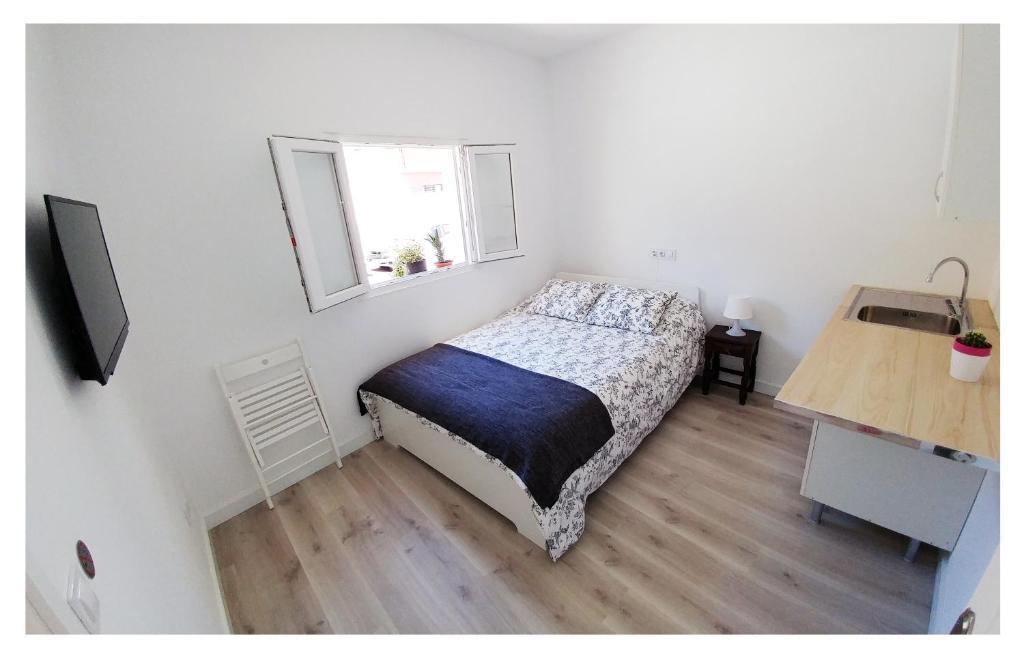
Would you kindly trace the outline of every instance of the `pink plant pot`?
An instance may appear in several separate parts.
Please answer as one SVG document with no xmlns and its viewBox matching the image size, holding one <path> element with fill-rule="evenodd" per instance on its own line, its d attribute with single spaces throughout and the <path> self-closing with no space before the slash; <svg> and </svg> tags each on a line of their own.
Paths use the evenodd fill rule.
<svg viewBox="0 0 1024 657">
<path fill-rule="evenodd" d="M 991 356 L 992 347 L 980 348 L 967 346 L 954 339 L 951 352 L 950 369 L 950 375 L 956 379 L 967 382 L 976 382 L 981 378 Z"/>
</svg>

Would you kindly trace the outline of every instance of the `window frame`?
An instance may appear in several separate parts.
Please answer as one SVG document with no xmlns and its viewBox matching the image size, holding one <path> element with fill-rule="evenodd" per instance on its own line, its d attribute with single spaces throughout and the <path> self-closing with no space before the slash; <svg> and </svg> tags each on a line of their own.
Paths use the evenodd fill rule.
<svg viewBox="0 0 1024 657">
<path fill-rule="evenodd" d="M 523 256 L 522 231 L 519 222 L 515 143 L 471 144 L 464 140 L 357 136 L 328 133 L 331 138 L 314 138 L 273 135 L 268 139 L 285 217 L 299 269 L 301 281 L 310 311 L 316 313 L 354 298 L 366 295 L 371 297 L 464 273 L 484 262 Z M 435 269 L 371 284 L 362 241 L 359 234 L 358 210 L 351 190 L 344 150 L 346 146 L 439 148 L 449 150 L 453 157 L 463 243 L 466 261 L 446 269 Z M 327 293 L 324 288 L 314 240 L 293 157 L 294 152 L 326 153 L 331 155 L 337 180 L 339 210 L 344 226 L 357 281 L 356 285 L 333 293 Z M 473 155 L 492 153 L 509 154 L 513 205 L 513 216 L 517 249 L 484 254 L 477 218 L 476 198 L 473 185 L 474 166 Z"/>
<path fill-rule="evenodd" d="M 327 140 L 278 136 L 273 136 L 268 140 L 271 151 L 284 211 L 308 304 L 311 312 L 315 313 L 366 293 L 371 289 L 361 251 L 361 241 L 358 234 L 358 223 L 349 220 L 348 200 L 352 196 L 347 185 L 347 177 L 341 143 Z M 325 289 L 315 248 L 315 241 L 301 193 L 301 188 L 293 156 L 294 151 L 331 154 L 337 184 L 339 210 L 348 239 L 349 252 L 356 278 L 356 285 L 329 294 Z"/>
</svg>

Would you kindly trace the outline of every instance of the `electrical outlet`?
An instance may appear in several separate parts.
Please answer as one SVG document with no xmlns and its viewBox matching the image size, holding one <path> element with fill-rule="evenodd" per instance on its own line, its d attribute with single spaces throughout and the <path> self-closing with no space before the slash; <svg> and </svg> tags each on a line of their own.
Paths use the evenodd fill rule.
<svg viewBox="0 0 1024 657">
<path fill-rule="evenodd" d="M 655 259 L 676 261 L 677 255 L 677 251 L 674 249 L 652 248 L 650 251 L 650 256 Z"/>
</svg>

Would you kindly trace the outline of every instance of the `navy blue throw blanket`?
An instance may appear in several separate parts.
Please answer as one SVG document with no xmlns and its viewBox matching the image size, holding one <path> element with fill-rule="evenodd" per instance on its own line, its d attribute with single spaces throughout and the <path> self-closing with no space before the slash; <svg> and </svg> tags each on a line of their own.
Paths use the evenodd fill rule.
<svg viewBox="0 0 1024 657">
<path fill-rule="evenodd" d="M 592 457 L 614 433 L 609 411 L 594 393 L 573 383 L 527 370 L 490 357 L 445 344 L 436 345 L 384 368 L 359 388 L 382 396 L 454 433 L 500 461 L 518 475 L 541 507 L 550 508 L 557 500 L 561 487 L 569 476 Z M 360 400 L 360 411 L 365 414 L 366 410 Z"/>
</svg>

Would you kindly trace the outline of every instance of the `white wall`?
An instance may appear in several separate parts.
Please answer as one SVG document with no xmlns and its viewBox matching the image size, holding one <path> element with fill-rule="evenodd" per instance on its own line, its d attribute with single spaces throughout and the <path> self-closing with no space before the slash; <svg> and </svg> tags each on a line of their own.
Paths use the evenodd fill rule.
<svg viewBox="0 0 1024 657">
<path fill-rule="evenodd" d="M 400 26 L 55 26 L 30 30 L 55 43 L 56 103 L 64 134 L 60 153 L 74 159 L 80 176 L 74 185 L 47 179 L 34 189 L 98 203 L 132 327 L 112 387 L 127 389 L 151 436 L 164 444 L 199 510 L 220 520 L 258 499 L 255 478 L 216 382 L 213 364 L 253 354 L 299 335 L 316 369 L 329 416 L 340 439 L 368 440 L 369 424 L 357 412 L 355 386 L 385 364 L 486 321 L 539 286 L 556 267 L 548 199 L 548 102 L 545 71 L 540 62 L 424 28 Z M 528 257 L 480 265 L 473 272 L 372 298 L 360 298 L 312 315 L 308 312 L 286 227 L 266 140 L 272 134 L 323 137 L 325 132 L 518 141 L 520 183 L 517 199 Z"/>
<path fill-rule="evenodd" d="M 987 298 L 994 314 L 997 324 L 1000 322 L 1000 311 L 1001 307 L 1000 300 L 1000 257 L 997 251 L 993 264 L 992 277 L 989 286 Z"/>
<path fill-rule="evenodd" d="M 954 94 L 951 99 L 950 126 L 941 192 L 944 217 L 973 221 L 1000 220 L 1000 28 L 998 24 L 981 25 L 964 25 L 957 45 L 959 64 L 954 70 Z"/>
<path fill-rule="evenodd" d="M 116 375 L 108 386 L 81 381 L 69 366 L 66 328 L 56 297 L 43 197 L 47 191 L 88 198 L 90 190 L 67 147 L 72 136 L 65 132 L 64 109 L 60 104 L 59 83 L 50 55 L 55 47 L 52 32 L 30 29 L 27 44 L 27 249 L 26 368 L 27 372 L 26 523 L 28 594 L 36 608 L 69 632 L 85 631 L 62 599 L 69 570 L 76 568 L 75 543 L 80 538 L 90 546 L 98 570 L 93 585 L 101 603 L 101 630 L 105 632 L 221 632 L 227 630 L 216 582 L 208 558 L 205 527 L 194 514 L 187 520 L 185 486 L 167 464 L 168 451 L 162 437 L 139 406 L 134 388 L 145 385 L 150 376 L 136 350 L 127 350 Z M 146 340 L 146 323 L 134 326 L 131 338 Z M 125 251 L 122 240 L 114 254 Z"/>
<path fill-rule="evenodd" d="M 942 160 L 956 28 L 949 26 L 660 26 L 630 31 L 554 61 L 550 78 L 556 163 L 554 197 L 561 233 L 560 263 L 566 270 L 689 281 L 705 290 L 707 317 L 717 322 L 729 292 L 749 292 L 755 299 L 755 318 L 749 325 L 765 330 L 757 371 L 764 390 L 773 392 L 785 381 L 853 283 L 959 293 L 961 279 L 955 267 L 944 268 L 930 287 L 923 280 L 935 262 L 948 255 L 960 255 L 972 266 L 972 296 L 987 296 L 998 248 L 998 223 L 956 223 L 937 219 L 932 191 Z M 647 255 L 651 247 L 678 248 L 679 260 L 659 265 Z"/>
<path fill-rule="evenodd" d="M 930 620 L 929 633 L 947 634 L 961 613 L 967 608 L 993 557 L 997 559 L 1000 540 L 1000 473 L 991 469 L 986 474 L 957 544 L 952 552 L 942 554 L 937 570 Z M 993 609 L 975 609 L 979 616 L 983 613 L 991 616 Z"/>
</svg>

